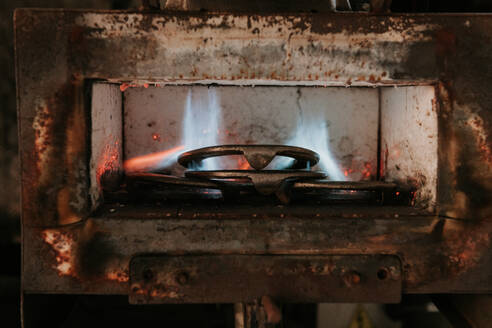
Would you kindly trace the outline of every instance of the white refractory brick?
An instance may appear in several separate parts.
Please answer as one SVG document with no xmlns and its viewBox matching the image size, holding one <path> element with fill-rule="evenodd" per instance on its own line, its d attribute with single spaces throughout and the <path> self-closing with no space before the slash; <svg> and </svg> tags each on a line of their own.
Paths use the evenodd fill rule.
<svg viewBox="0 0 492 328">
<path fill-rule="evenodd" d="M 213 92 L 220 107 L 217 140 L 218 144 L 244 143 L 249 144 L 285 144 L 292 140 L 300 121 L 306 124 L 325 124 L 328 128 L 330 149 L 342 174 L 347 171 L 347 180 L 367 180 L 375 177 L 377 165 L 378 111 L 378 89 L 358 87 L 346 88 L 340 87 L 250 86 L 167 86 L 142 88 L 141 87 L 129 88 L 124 93 L 124 115 L 125 155 L 126 159 L 161 151 L 175 147 L 182 143 L 183 123 L 188 94 L 192 91 L 192 102 L 197 119 L 192 129 L 210 134 L 210 125 L 205 113 L 212 113 L 209 101 Z M 170 167 L 172 174 L 182 174 L 182 169 L 175 165 Z M 316 137 L 319 132 L 309 128 L 304 130 Z"/>
</svg>

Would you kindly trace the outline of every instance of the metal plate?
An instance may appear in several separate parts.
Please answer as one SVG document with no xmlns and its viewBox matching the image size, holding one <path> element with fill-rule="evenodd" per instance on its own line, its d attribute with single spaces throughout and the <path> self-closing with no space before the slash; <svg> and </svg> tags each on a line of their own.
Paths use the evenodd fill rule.
<svg viewBox="0 0 492 328">
<path fill-rule="evenodd" d="M 230 155 L 243 155 L 251 167 L 257 170 L 262 170 L 272 161 L 275 156 L 281 156 L 290 157 L 296 159 L 295 168 L 307 168 L 309 162 L 310 168 L 319 162 L 319 155 L 315 152 L 304 148 L 291 146 L 279 145 L 221 145 L 202 148 L 183 153 L 178 157 L 178 162 L 185 167 L 189 168 L 192 163 L 198 163 L 206 158 Z"/>
<path fill-rule="evenodd" d="M 267 295 L 280 302 L 371 302 L 396 303 L 400 301 L 402 289 L 401 272 L 401 264 L 399 258 L 393 255 L 324 255 L 320 256 L 268 255 L 263 256 L 257 255 L 198 255 L 196 256 L 143 256 L 134 258 L 130 265 L 130 287 L 129 301 L 133 304 L 190 303 L 229 303 L 253 300 Z"/>
</svg>

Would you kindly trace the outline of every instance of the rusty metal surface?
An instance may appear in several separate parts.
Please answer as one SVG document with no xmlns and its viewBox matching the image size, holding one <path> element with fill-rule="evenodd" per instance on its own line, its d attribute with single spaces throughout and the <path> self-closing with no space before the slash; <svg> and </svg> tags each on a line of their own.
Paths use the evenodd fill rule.
<svg viewBox="0 0 492 328">
<path fill-rule="evenodd" d="M 129 292 L 129 264 L 131 259 L 140 254 L 191 255 L 195 254 L 250 255 L 293 255 L 394 254 L 401 258 L 403 271 L 403 293 L 455 293 L 488 292 L 492 283 L 489 272 L 492 261 L 488 236 L 492 223 L 488 221 L 477 224 L 471 220 L 454 220 L 428 216 L 411 207 L 337 206 L 262 206 L 232 205 L 228 207 L 219 207 L 207 205 L 158 206 L 122 207 L 116 203 L 102 208 L 97 216 L 75 225 L 57 228 L 38 228 L 25 230 L 24 256 L 31 260 L 23 262 L 24 273 L 36 272 L 24 277 L 24 292 L 54 292 L 124 294 Z"/>
<path fill-rule="evenodd" d="M 276 156 L 290 157 L 296 160 L 295 168 L 299 169 L 313 166 L 317 164 L 319 160 L 319 155 L 315 152 L 304 148 L 291 146 L 277 145 L 222 145 L 202 148 L 186 152 L 182 154 L 178 157 L 178 162 L 185 167 L 189 167 L 193 162 L 198 163 L 205 159 L 213 157 L 231 155 L 243 155 L 251 167 L 257 170 L 261 170 L 268 166 Z"/>
<path fill-rule="evenodd" d="M 399 257 L 390 255 L 300 256 L 257 256 L 239 255 L 214 256 L 203 255 L 199 256 L 142 256 L 132 259 L 130 266 L 130 303 L 137 304 L 182 303 L 232 303 L 242 301 L 250 302 L 267 295 L 279 302 L 295 302 L 301 300 L 305 302 L 368 302 L 397 303 L 401 300 L 402 279 L 402 271 Z"/>
<path fill-rule="evenodd" d="M 465 292 L 488 292 L 492 291 L 490 241 L 492 208 L 491 77 L 487 69 L 492 61 L 492 15 L 376 15 L 354 14 L 245 15 L 230 13 L 157 13 L 101 12 L 19 9 L 15 14 L 17 85 L 22 184 L 23 260 L 23 292 L 94 293 L 129 293 L 128 263 L 135 254 L 150 253 L 294 254 L 399 254 L 404 272 L 403 290 L 410 293 Z M 143 85 L 150 82 L 187 83 L 306 85 L 330 86 L 435 84 L 438 91 L 438 211 L 436 216 L 409 216 L 393 209 L 379 208 L 364 212 L 348 208 L 331 217 L 328 210 L 297 213 L 296 218 L 265 217 L 259 212 L 247 219 L 222 221 L 210 208 L 207 220 L 194 220 L 195 209 L 187 209 L 185 221 L 175 211 L 168 216 L 147 210 L 126 218 L 117 207 L 96 217 L 90 215 L 89 182 L 89 112 L 83 86 L 91 78 L 130 84 Z"/>
</svg>

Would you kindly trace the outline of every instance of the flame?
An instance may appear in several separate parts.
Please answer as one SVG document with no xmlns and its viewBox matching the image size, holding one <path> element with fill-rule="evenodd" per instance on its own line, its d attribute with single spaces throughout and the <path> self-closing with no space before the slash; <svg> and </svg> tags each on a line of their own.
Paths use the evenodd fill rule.
<svg viewBox="0 0 492 328">
<path fill-rule="evenodd" d="M 184 149 L 184 145 L 180 145 L 170 149 L 163 151 L 141 156 L 135 157 L 124 162 L 124 167 L 125 171 L 130 172 L 143 171 L 154 168 L 165 166 L 161 164 L 166 162 L 173 158 L 176 153 Z"/>
<path fill-rule="evenodd" d="M 190 150 L 198 148 L 217 145 L 218 141 L 219 128 L 221 124 L 221 114 L 222 110 L 219 97 L 214 87 L 203 90 L 205 94 L 201 91 L 193 92 L 191 87 L 187 95 L 183 120 L 181 142 L 184 146 L 186 150 Z M 204 169 L 209 170 L 220 169 L 220 164 L 218 158 L 210 158 L 198 164 L 195 169 Z"/>
<path fill-rule="evenodd" d="M 247 161 L 243 158 L 238 158 L 237 163 L 237 169 L 244 170 L 248 170 L 252 169 L 252 168 Z"/>
<path fill-rule="evenodd" d="M 180 145 L 167 150 L 129 159 L 124 162 L 124 168 L 126 172 L 146 171 L 160 169 L 173 166 L 180 152 L 208 146 L 214 146 L 218 144 L 218 135 L 220 134 L 221 112 L 220 100 L 214 88 L 210 88 L 194 91 L 190 88 L 187 95 L 182 123 Z M 217 158 L 210 158 L 195 165 L 194 169 L 219 169 L 220 167 Z M 155 131 L 151 136 L 152 140 L 157 142 L 161 142 L 161 135 Z M 125 89 L 131 85 L 122 84 L 121 88 Z"/>
<path fill-rule="evenodd" d="M 44 241 L 48 244 L 52 246 L 56 254 L 56 261 L 57 265 L 55 266 L 60 276 L 75 276 L 75 272 L 73 271 L 72 254 L 73 239 L 71 237 L 67 232 L 63 232 L 52 230 L 46 230 L 42 232 L 42 237 Z"/>
<path fill-rule="evenodd" d="M 299 109 L 296 129 L 294 133 L 289 139 L 286 144 L 310 149 L 318 153 L 320 157 L 319 163 L 317 164 L 319 168 L 327 173 L 330 179 L 340 181 L 346 180 L 346 177 L 344 173 L 338 165 L 336 159 L 333 155 L 330 149 L 330 143 L 328 123 L 324 113 L 320 113 L 310 110 L 301 107 L 300 101 L 298 104 Z"/>
<path fill-rule="evenodd" d="M 162 169 L 168 167 L 173 174 L 178 175 L 182 172 L 182 168 L 175 166 L 174 161 L 178 155 L 176 151 L 186 151 L 209 146 L 214 146 L 221 143 L 255 143 L 257 140 L 242 141 L 236 131 L 229 131 L 223 124 L 223 112 L 221 104 L 220 93 L 217 88 L 211 87 L 209 88 L 189 88 L 186 100 L 182 121 L 180 141 L 178 141 L 179 146 L 165 151 L 129 159 L 124 164 L 124 170 L 129 171 L 138 171 Z M 330 150 L 329 125 L 326 114 L 315 108 L 301 108 L 301 103 L 298 103 L 299 109 L 296 126 L 291 135 L 286 136 L 283 144 L 304 147 L 316 151 L 320 156 L 319 169 L 326 171 L 332 180 L 346 180 L 350 175 L 351 171 L 344 172 L 339 166 L 335 157 Z M 193 169 L 198 170 L 210 170 L 225 169 L 224 165 L 236 169 L 252 169 L 248 163 L 243 159 L 239 161 L 232 159 L 207 158 L 206 160 L 196 163 Z M 279 169 L 291 167 L 293 160 L 289 158 L 276 158 L 268 165 L 272 169 Z M 152 141 L 161 141 L 161 135 L 155 133 L 151 134 Z M 121 85 L 124 89 L 132 85 Z"/>
</svg>

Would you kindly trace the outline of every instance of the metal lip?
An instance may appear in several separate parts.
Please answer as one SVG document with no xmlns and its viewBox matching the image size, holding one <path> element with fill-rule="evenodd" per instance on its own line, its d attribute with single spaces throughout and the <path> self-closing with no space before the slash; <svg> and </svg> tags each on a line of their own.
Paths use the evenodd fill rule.
<svg viewBox="0 0 492 328">
<path fill-rule="evenodd" d="M 205 159 L 213 157 L 232 155 L 243 155 L 250 166 L 257 170 L 262 170 L 277 156 L 281 156 L 290 157 L 296 160 L 295 168 L 307 168 L 309 162 L 309 166 L 315 166 L 319 161 L 319 156 L 315 151 L 300 147 L 284 145 L 249 145 L 232 144 L 228 145 L 222 145 L 206 147 L 182 153 L 178 158 L 178 163 L 189 169 L 192 163 L 198 163 Z"/>
<path fill-rule="evenodd" d="M 186 171 L 184 176 L 188 177 L 212 179 L 234 179 L 258 177 L 267 177 L 272 176 L 286 178 L 286 179 L 291 178 L 305 178 L 320 179 L 326 177 L 326 173 L 319 171 L 288 170 L 207 170 L 201 170 L 199 171 Z"/>
<path fill-rule="evenodd" d="M 297 189 L 309 189 L 332 190 L 361 190 L 365 191 L 386 190 L 392 190 L 397 188 L 398 186 L 396 183 L 379 181 L 342 181 L 320 180 L 307 180 L 305 181 L 298 181 L 294 182 L 292 188 Z"/>
</svg>

